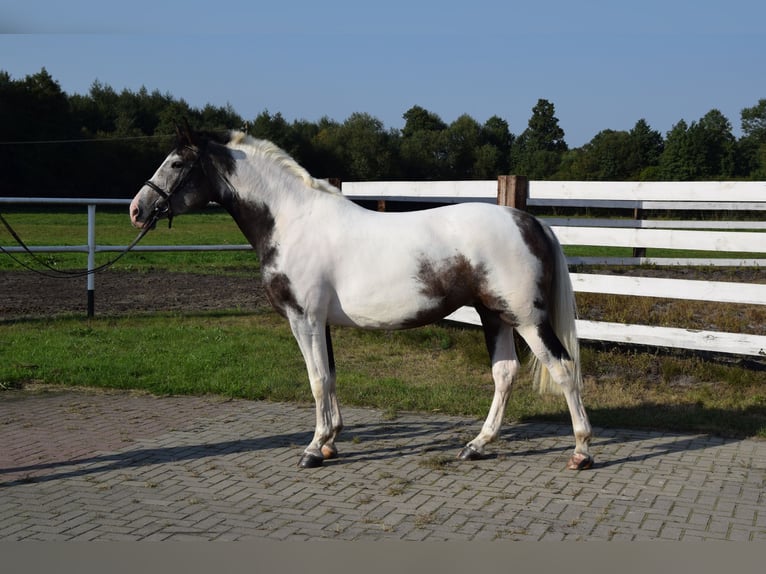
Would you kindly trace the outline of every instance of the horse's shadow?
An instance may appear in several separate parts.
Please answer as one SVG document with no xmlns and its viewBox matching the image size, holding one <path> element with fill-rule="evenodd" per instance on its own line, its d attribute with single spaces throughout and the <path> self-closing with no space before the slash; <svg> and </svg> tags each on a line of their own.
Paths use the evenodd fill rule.
<svg viewBox="0 0 766 574">
<path fill-rule="evenodd" d="M 210 457 L 287 448 L 296 449 L 296 464 L 300 454 L 300 446 L 310 443 L 312 432 L 302 431 L 260 437 L 199 444 L 141 448 L 87 457 L 0 469 L 0 480 L 4 474 L 15 476 L 9 480 L 0 482 L 0 488 L 30 483 L 42 483 L 158 464 L 178 463 Z M 475 423 L 470 421 L 463 424 L 443 421 L 422 421 L 418 422 L 387 421 L 378 423 L 363 423 L 351 425 L 344 432 L 345 440 L 340 441 L 341 456 L 325 464 L 330 465 L 345 465 L 390 459 L 403 456 L 452 453 L 464 445 L 458 435 L 474 430 Z M 597 461 L 597 467 L 601 468 L 668 455 L 682 451 L 697 450 L 709 446 L 697 436 L 689 437 L 679 435 L 677 439 L 650 444 L 650 452 Z M 527 442 L 531 438 L 551 435 L 550 423 L 517 423 L 506 429 L 500 439 L 510 444 Z M 563 437 L 561 446 L 515 450 L 508 453 L 489 454 L 486 459 L 513 458 L 568 451 L 572 448 L 568 440 L 572 430 L 563 423 L 554 435 Z M 610 436 L 597 440 L 597 447 L 645 440 L 646 436 L 627 431 L 610 431 Z"/>
<path fill-rule="evenodd" d="M 210 457 L 286 448 L 296 448 L 296 466 L 300 454 L 299 445 L 308 444 L 313 436 L 312 432 L 302 431 L 260 437 L 199 444 L 142 448 L 73 459 L 6 468 L 0 468 L 0 488 L 29 483 L 42 483 L 51 481 L 159 464 L 177 463 Z M 391 422 L 383 424 L 366 424 L 354 425 L 350 430 L 359 442 L 370 440 L 374 437 L 378 439 L 411 440 L 430 434 L 434 434 L 453 428 L 454 424 L 434 422 L 425 422 L 416 424 Z M 424 448 L 422 440 L 414 446 L 393 446 L 376 449 L 368 459 L 377 459 L 398 456 L 408 451 L 439 447 L 432 443 Z M 2 482 L 2 475 L 23 476 Z M 441 447 L 446 450 L 455 444 Z"/>
</svg>

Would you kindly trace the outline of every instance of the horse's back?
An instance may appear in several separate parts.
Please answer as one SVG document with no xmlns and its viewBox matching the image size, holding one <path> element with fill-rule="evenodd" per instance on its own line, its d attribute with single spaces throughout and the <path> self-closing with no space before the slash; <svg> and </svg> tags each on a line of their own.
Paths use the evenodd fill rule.
<svg viewBox="0 0 766 574">
<path fill-rule="evenodd" d="M 345 238 L 330 270 L 332 295 L 329 315 L 333 322 L 367 327 L 394 328 L 424 324 L 437 320 L 464 305 L 470 305 L 488 298 L 507 297 L 514 300 L 536 288 L 541 270 L 526 241 L 535 220 L 523 212 L 491 204 L 467 203 L 413 212 L 393 213 L 357 213 L 359 220 L 336 228 Z"/>
</svg>

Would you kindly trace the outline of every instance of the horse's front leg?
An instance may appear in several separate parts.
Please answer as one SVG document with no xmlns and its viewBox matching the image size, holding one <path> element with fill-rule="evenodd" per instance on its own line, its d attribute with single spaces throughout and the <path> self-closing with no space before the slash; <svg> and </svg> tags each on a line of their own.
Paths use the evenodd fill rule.
<svg viewBox="0 0 766 574">
<path fill-rule="evenodd" d="M 303 319 L 293 319 L 290 324 L 305 361 L 316 408 L 316 423 L 314 437 L 304 452 L 299 463 L 300 468 L 312 468 L 321 466 L 325 458 L 333 458 L 337 456 L 337 449 L 335 439 L 342 428 L 342 420 L 335 389 L 335 368 L 329 331 L 326 325 L 320 328 Z"/>
</svg>

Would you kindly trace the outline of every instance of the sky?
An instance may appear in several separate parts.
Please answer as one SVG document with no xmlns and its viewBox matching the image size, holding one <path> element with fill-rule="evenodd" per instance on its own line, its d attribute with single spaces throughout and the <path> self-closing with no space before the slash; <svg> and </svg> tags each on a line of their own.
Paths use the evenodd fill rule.
<svg viewBox="0 0 766 574">
<path fill-rule="evenodd" d="M 766 98 L 766 3 L 762 0 L 644 0 L 635 3 L 616 0 L 555 0 L 518 2 L 511 0 L 434 1 L 292 0 L 190 0 L 182 1 L 28 0 L 0 5 L 0 69 L 18 80 L 45 68 L 67 94 L 87 94 L 95 80 L 118 91 L 159 90 L 196 107 L 229 105 L 247 121 L 264 111 L 281 114 L 288 120 L 316 121 L 325 116 L 341 122 L 354 112 L 367 113 L 381 120 L 386 128 L 401 129 L 405 111 L 418 104 L 450 123 L 465 113 L 482 123 L 494 115 L 506 119 L 514 135 L 523 132 L 539 98 L 552 102 L 569 147 L 580 147 L 604 129 L 630 130 L 640 118 L 664 135 L 681 120 L 691 123 L 715 108 L 730 120 L 735 136 L 740 137 L 740 112 Z"/>
</svg>

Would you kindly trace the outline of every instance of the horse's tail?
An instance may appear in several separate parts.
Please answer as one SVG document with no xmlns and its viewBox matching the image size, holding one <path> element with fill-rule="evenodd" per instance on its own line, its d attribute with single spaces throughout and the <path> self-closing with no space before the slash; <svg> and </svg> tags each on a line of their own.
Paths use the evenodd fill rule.
<svg viewBox="0 0 766 574">
<path fill-rule="evenodd" d="M 582 378 L 580 364 L 580 353 L 575 321 L 577 317 L 576 302 L 566 259 L 561 246 L 554 233 L 546 224 L 542 226 L 551 247 L 555 260 L 553 265 L 554 269 L 549 302 L 549 315 L 552 328 L 569 355 L 572 363 L 564 362 L 563 366 L 570 372 L 576 388 L 580 390 L 582 386 Z M 541 394 L 562 394 L 562 389 L 552 378 L 548 370 L 534 356 L 533 361 L 534 385 Z"/>
</svg>

